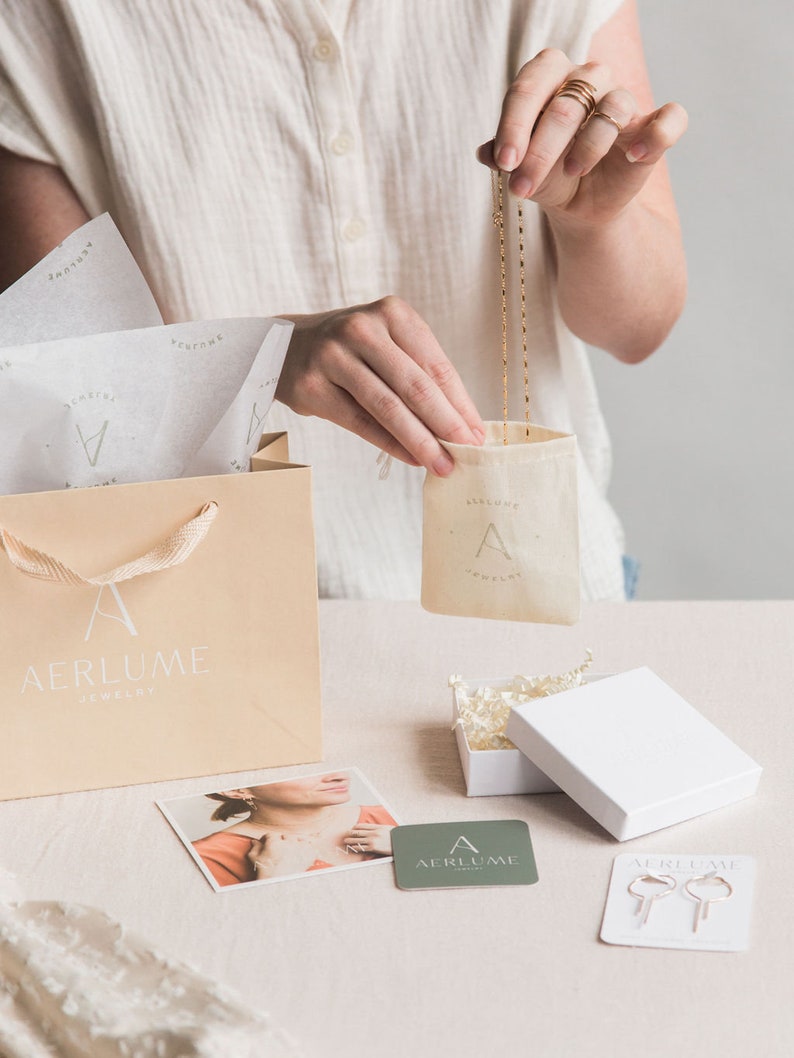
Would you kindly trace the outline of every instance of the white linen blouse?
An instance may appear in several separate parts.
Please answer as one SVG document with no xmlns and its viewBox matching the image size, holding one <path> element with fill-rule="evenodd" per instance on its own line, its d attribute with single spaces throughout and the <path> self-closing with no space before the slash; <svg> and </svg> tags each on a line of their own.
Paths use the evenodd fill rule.
<svg viewBox="0 0 794 1058">
<path fill-rule="evenodd" d="M 109 210 L 139 262 L 167 321 L 228 316 L 315 312 L 396 294 L 410 302 L 431 326 L 486 418 L 501 418 L 501 362 L 497 243 L 492 222 L 489 172 L 475 160 L 475 148 L 493 135 L 506 87 L 523 62 L 548 45 L 563 49 L 575 62 L 585 59 L 593 32 L 618 8 L 617 0 L 138 0 L 0 0 L 0 146 L 61 167 L 90 215 Z M 379 482 L 373 447 L 334 425 L 275 406 L 266 428 L 289 428 L 292 458 L 313 464 L 321 594 L 334 597 L 417 598 L 419 593 L 422 470 L 395 463 L 390 479 Z M 623 599 L 622 530 L 606 498 L 612 458 L 585 348 L 563 325 L 557 306 L 542 213 L 529 204 L 526 222 L 530 387 L 534 421 L 579 436 L 582 587 L 587 599 Z M 520 351 L 512 364 L 512 417 L 524 414 Z M 513 231 L 507 255 L 518 261 Z"/>
</svg>

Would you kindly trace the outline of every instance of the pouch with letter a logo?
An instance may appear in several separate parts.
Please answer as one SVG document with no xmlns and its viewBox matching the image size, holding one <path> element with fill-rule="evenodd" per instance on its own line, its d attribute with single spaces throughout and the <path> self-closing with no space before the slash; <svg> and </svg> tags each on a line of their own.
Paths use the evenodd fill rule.
<svg viewBox="0 0 794 1058">
<path fill-rule="evenodd" d="M 503 422 L 487 422 L 485 443 L 480 447 L 441 442 L 455 460 L 455 469 L 446 479 L 427 474 L 424 489 L 422 604 L 426 610 L 451 615 L 561 624 L 574 624 L 580 616 L 580 591 L 576 449 L 576 437 L 535 425 L 509 421 L 505 430 Z"/>
<path fill-rule="evenodd" d="M 424 487 L 422 606 L 431 611 L 450 615 L 572 625 L 580 616 L 579 540 L 576 437 L 531 423 L 525 280 L 524 217 L 522 201 L 516 199 L 518 268 L 524 398 L 524 422 L 509 421 L 509 372 L 507 252 L 508 215 L 501 172 L 492 172 L 493 220 L 498 232 L 503 420 L 485 422 L 486 436 L 481 447 L 441 442 L 456 462 L 452 473 L 444 479 L 427 474 Z"/>
</svg>

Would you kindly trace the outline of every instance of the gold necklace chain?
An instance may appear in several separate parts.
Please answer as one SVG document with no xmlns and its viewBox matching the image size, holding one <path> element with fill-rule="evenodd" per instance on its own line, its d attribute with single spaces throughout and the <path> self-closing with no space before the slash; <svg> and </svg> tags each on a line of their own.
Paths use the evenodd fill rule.
<svg viewBox="0 0 794 1058">
<path fill-rule="evenodd" d="M 493 211 L 493 221 L 499 235 L 501 306 L 502 377 L 503 389 L 503 444 L 508 445 L 508 339 L 505 231 L 503 175 L 501 171 L 491 172 Z M 530 412 L 525 279 L 524 217 L 522 203 L 517 200 L 521 335 L 524 395 L 524 410 L 526 438 L 530 438 Z"/>
<path fill-rule="evenodd" d="M 517 206 L 519 242 L 519 249 L 520 307 L 522 346 L 522 353 L 525 425 L 526 439 L 529 440 L 530 434 L 530 411 L 528 361 L 527 332 L 526 309 L 525 274 L 524 231 L 524 219 L 522 203 L 518 199 Z"/>
<path fill-rule="evenodd" d="M 294 832 L 305 838 L 320 839 L 336 828 L 344 829 L 344 819 L 340 822 L 336 814 L 332 814 L 329 820 L 310 830 L 305 830 L 306 823 L 262 823 L 248 819 L 244 821 L 246 825 L 264 832 L 270 830 L 277 831 Z"/>
<path fill-rule="evenodd" d="M 503 385 L 503 444 L 508 445 L 508 355 L 507 332 L 507 304 L 505 234 L 503 199 L 503 180 L 501 171 L 496 174 L 491 170 L 493 206 L 493 221 L 498 230 L 500 267 L 501 306 L 502 379 Z"/>
</svg>

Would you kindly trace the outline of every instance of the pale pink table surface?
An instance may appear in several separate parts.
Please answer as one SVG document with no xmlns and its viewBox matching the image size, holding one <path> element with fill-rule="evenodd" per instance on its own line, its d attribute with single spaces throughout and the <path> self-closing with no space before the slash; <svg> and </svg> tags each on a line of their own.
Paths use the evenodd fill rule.
<svg viewBox="0 0 794 1058">
<path fill-rule="evenodd" d="M 464 1058 L 529 1055 L 538 1058 L 662 1058 L 684 1054 L 708 1058 L 794 1055 L 794 722 L 794 602 L 642 603 L 591 606 L 573 629 L 476 621 L 430 615 L 412 603 L 321 603 L 326 766 L 358 765 L 405 823 L 518 817 L 529 823 L 541 877 L 537 886 L 402 893 L 388 864 L 236 892 L 213 893 L 153 803 L 155 799 L 223 787 L 228 781 L 204 778 L 0 804 L 0 866 L 14 873 L 28 897 L 79 901 L 100 907 L 174 956 L 231 986 L 300 1041 L 307 1058 Z M 594 650 L 596 670 L 612 673 L 647 664 L 765 767 L 758 795 L 742 803 L 620 845 L 563 794 L 467 799 L 450 720 L 449 673 L 481 675 L 564 671 L 581 663 L 586 646 Z M 619 852 L 738 853 L 757 856 L 758 873 L 750 951 L 737 954 L 630 949 L 604 945 L 598 935 L 612 860 Z M 304 767 L 267 772 L 264 779 L 313 770 Z"/>
</svg>

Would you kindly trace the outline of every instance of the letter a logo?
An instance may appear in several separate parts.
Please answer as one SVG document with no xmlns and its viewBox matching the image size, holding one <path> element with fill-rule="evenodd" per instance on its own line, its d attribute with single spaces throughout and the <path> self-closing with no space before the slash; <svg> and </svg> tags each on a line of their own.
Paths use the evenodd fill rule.
<svg viewBox="0 0 794 1058">
<path fill-rule="evenodd" d="M 76 429 L 83 447 L 86 457 L 91 467 L 95 467 L 101 450 L 107 428 L 109 424 L 109 419 L 103 422 L 99 432 L 85 438 L 79 425 L 76 425 Z M 95 442 L 93 450 L 89 447 Z"/>
<path fill-rule="evenodd" d="M 485 547 L 499 552 L 509 561 L 511 561 L 511 557 L 507 549 L 501 536 L 493 523 L 489 523 L 488 527 L 475 557 L 479 558 L 481 553 Z"/>
<path fill-rule="evenodd" d="M 261 426 L 266 416 L 266 412 L 258 416 L 257 405 L 258 404 L 254 403 L 252 410 L 247 439 L 247 443 L 250 443 L 252 439 L 258 431 L 261 433 Z"/>
<path fill-rule="evenodd" d="M 85 636 L 84 641 L 89 641 L 97 616 L 116 621 L 124 625 L 127 629 L 131 636 L 138 636 L 137 630 L 122 599 L 119 589 L 115 583 L 100 586 Z M 108 589 L 112 595 L 116 605 L 117 613 L 104 611 L 101 606 L 103 594 Z"/>
<path fill-rule="evenodd" d="M 471 844 L 465 836 L 461 835 L 457 840 L 448 854 L 450 856 L 461 847 L 463 847 L 474 853 L 479 854 L 479 850 Z"/>
</svg>

